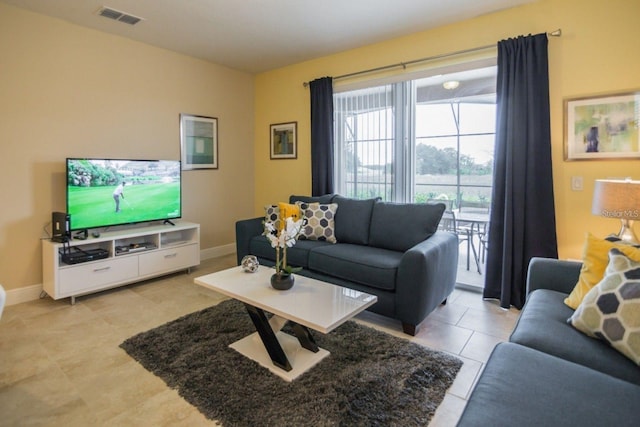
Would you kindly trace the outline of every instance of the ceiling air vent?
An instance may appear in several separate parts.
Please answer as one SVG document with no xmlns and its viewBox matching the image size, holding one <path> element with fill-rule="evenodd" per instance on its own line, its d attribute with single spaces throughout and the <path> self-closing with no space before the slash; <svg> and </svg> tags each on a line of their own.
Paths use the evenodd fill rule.
<svg viewBox="0 0 640 427">
<path fill-rule="evenodd" d="M 100 16 L 121 22 L 131 25 L 134 25 L 144 19 L 124 12 L 123 12 L 104 6 L 98 10 L 97 14 Z"/>
</svg>

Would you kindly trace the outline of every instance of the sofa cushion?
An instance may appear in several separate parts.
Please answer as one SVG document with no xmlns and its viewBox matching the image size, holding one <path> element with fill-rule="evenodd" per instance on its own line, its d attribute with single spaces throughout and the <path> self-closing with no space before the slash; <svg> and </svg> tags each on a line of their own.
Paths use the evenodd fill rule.
<svg viewBox="0 0 640 427">
<path fill-rule="evenodd" d="M 369 245 L 382 248 L 403 252 L 428 238 L 436 232 L 445 209 L 445 204 L 403 204 L 384 202 L 376 202 L 373 207 L 372 217 L 369 238 Z"/>
<path fill-rule="evenodd" d="M 565 304 L 575 310 L 579 306 L 587 292 L 602 280 L 607 265 L 609 261 L 608 253 L 611 249 L 616 248 L 620 250 L 635 261 L 640 261 L 640 248 L 632 246 L 627 243 L 619 241 L 612 241 L 608 239 L 601 239 L 594 236 L 588 232 L 583 249 L 583 263 L 578 281 L 574 289 L 565 300 Z"/>
<path fill-rule="evenodd" d="M 300 267 L 307 268 L 310 249 L 326 245 L 332 245 L 331 243 L 318 241 L 306 240 L 298 240 L 294 246 L 287 248 L 287 264 L 293 267 Z M 251 239 L 249 247 L 250 253 L 259 257 L 260 258 L 271 260 L 275 263 L 276 255 L 276 251 L 270 244 L 266 237 L 261 235 L 262 236 L 256 236 Z"/>
<path fill-rule="evenodd" d="M 313 248 L 309 255 L 309 269 L 346 280 L 384 290 L 391 290 L 395 289 L 397 269 L 403 253 L 366 246 L 339 243 L 337 244 Z"/>
<path fill-rule="evenodd" d="M 369 243 L 369 232 L 373 207 L 374 203 L 381 198 L 362 200 L 348 198 L 336 195 L 332 202 L 338 204 L 338 209 L 336 213 L 336 220 L 335 224 L 336 230 L 336 238 L 338 242 L 365 245 Z"/>
<path fill-rule="evenodd" d="M 640 385 L 640 369 L 631 361 L 603 342 L 587 336 L 567 324 L 567 319 L 573 314 L 573 310 L 563 303 L 566 294 L 544 289 L 538 289 L 529 295 L 509 341 L 523 345 L 602 372 L 627 381 Z"/>
<path fill-rule="evenodd" d="M 333 194 L 327 194 L 320 196 L 309 196 L 295 195 L 291 195 L 289 199 L 289 203 L 294 204 L 297 202 L 313 203 L 330 204 L 335 195 Z"/>
<path fill-rule="evenodd" d="M 298 240 L 317 240 L 332 243 L 336 243 L 335 230 L 335 216 L 338 205 L 334 203 L 328 204 L 315 203 L 295 202 L 300 208 L 301 215 L 305 222 Z"/>
<path fill-rule="evenodd" d="M 569 318 L 569 322 L 580 331 L 591 337 L 602 339 L 635 363 L 640 365 L 640 262 L 636 262 L 628 258 L 619 249 L 612 249 L 609 256 L 610 260 L 603 279 L 587 293 L 582 302 L 573 315 Z"/>
<path fill-rule="evenodd" d="M 639 415 L 640 387 L 606 375 L 588 368 L 512 343 L 501 343 L 496 346 L 470 397 L 457 427 L 477 426 L 481 427 L 490 426 L 494 427 L 509 426 L 527 427 L 552 426 L 637 426 Z"/>
</svg>

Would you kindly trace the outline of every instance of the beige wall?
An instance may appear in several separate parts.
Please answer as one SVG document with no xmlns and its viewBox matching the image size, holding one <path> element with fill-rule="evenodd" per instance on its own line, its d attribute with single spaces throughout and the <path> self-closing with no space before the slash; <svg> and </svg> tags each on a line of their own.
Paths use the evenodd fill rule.
<svg viewBox="0 0 640 427">
<path fill-rule="evenodd" d="M 201 223 L 202 250 L 233 244 L 235 219 L 253 214 L 253 109 L 254 95 L 253 76 L 192 58 L 19 9 L 0 3 L 0 191 L 2 202 L 0 210 L 0 281 L 8 290 L 40 284 L 42 280 L 40 239 L 46 235 L 43 229 L 50 221 L 51 211 L 65 210 L 65 157 L 90 157 L 179 159 L 179 113 L 186 113 L 217 117 L 219 121 L 219 169 L 183 172 L 183 219 Z"/>
<path fill-rule="evenodd" d="M 555 186 L 557 229 L 561 257 L 575 258 L 580 256 L 585 231 L 590 231 L 601 237 L 618 230 L 619 224 L 614 220 L 595 217 L 590 212 L 594 179 L 612 176 L 629 176 L 640 180 L 640 164 L 638 160 L 629 161 L 563 162 L 563 98 L 640 89 L 640 57 L 638 53 L 640 2 L 625 0 L 540 0 L 535 3 L 401 38 L 326 57 L 261 74 L 256 77 L 255 139 L 255 159 L 256 175 L 254 213 L 261 214 L 263 204 L 284 200 L 291 193 L 309 194 L 311 188 L 309 132 L 309 94 L 302 82 L 328 75 L 334 76 L 389 64 L 492 44 L 499 40 L 520 35 L 533 34 L 562 28 L 563 37 L 549 39 L 550 83 L 553 171 Z M 269 160 L 268 141 L 269 123 L 298 121 L 299 139 L 297 160 Z M 570 191 L 571 176 L 583 176 L 584 192 Z M 433 62 L 421 67 L 433 67 L 441 64 Z M 416 71 L 411 66 L 406 72 Z"/>
</svg>

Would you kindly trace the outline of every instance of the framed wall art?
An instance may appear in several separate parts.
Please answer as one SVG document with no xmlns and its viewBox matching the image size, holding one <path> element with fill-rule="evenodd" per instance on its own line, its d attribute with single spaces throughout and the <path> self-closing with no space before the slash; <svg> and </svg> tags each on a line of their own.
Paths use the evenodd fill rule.
<svg viewBox="0 0 640 427">
<path fill-rule="evenodd" d="M 270 159 L 297 159 L 297 122 L 273 124 L 270 127 Z"/>
<path fill-rule="evenodd" d="M 180 133 L 182 170 L 213 169 L 218 169 L 218 127 L 217 118 L 185 114 L 180 114 Z"/>
<path fill-rule="evenodd" d="M 565 99 L 564 103 L 565 111 L 565 135 L 564 160 L 576 160 L 630 159 L 640 158 L 640 135 L 638 130 L 640 118 L 640 91 L 570 99 Z"/>
</svg>

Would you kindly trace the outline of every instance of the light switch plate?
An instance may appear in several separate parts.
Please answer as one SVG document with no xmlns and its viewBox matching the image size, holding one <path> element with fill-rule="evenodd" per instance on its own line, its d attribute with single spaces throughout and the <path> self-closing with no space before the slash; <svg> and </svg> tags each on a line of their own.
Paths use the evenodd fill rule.
<svg viewBox="0 0 640 427">
<path fill-rule="evenodd" d="M 581 176 L 574 176 L 572 177 L 571 178 L 571 189 L 574 191 L 583 191 L 583 177 Z"/>
</svg>

